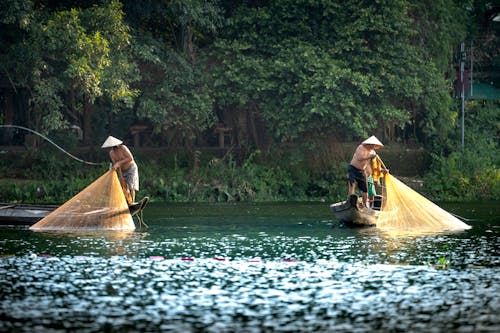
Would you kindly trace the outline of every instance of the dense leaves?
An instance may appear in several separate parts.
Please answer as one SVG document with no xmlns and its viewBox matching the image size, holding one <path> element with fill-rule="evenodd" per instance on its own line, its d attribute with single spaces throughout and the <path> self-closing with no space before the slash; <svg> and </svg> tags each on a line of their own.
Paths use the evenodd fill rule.
<svg viewBox="0 0 500 333">
<path fill-rule="evenodd" d="M 96 145 L 111 133 L 132 141 L 131 125 L 145 126 L 150 131 L 148 145 L 190 148 L 191 153 L 197 147 L 213 144 L 214 128 L 217 123 L 232 129 L 233 143 L 247 155 L 283 143 L 302 152 L 338 141 L 358 141 L 367 135 L 376 134 L 385 142 L 416 142 L 446 159 L 457 141 L 458 107 L 453 99 L 453 87 L 457 66 L 456 49 L 461 42 L 468 39 L 481 41 L 477 53 L 485 69 L 498 68 L 498 39 L 492 17 L 499 11 L 486 0 L 466 2 L 451 0 L 358 0 L 348 1 L 302 0 L 247 1 L 205 0 L 140 1 L 126 0 L 61 1 L 49 0 L 5 0 L 0 3 L 0 83 L 3 90 L 16 96 L 19 106 L 8 106 L 17 113 L 7 121 L 25 125 L 52 135 L 71 125 L 82 128 L 84 145 Z M 273 169 L 261 173 L 257 180 L 271 174 L 288 184 L 301 177 L 293 170 Z M 498 149 L 498 143 L 477 142 L 488 150 Z M 479 138 L 482 126 L 472 134 Z M 489 155 L 484 163 L 494 163 Z M 294 192 L 290 185 L 286 191 Z"/>
<path fill-rule="evenodd" d="M 466 126 L 465 139 L 466 144 L 464 149 L 456 150 L 448 155 L 435 155 L 431 171 L 426 175 L 426 189 L 428 194 L 434 197 L 442 199 L 457 199 L 455 198 L 474 200 L 500 197 L 500 173 L 499 169 L 500 161 L 498 154 L 498 132 L 500 121 L 500 114 L 497 107 L 492 103 L 481 103 L 473 102 L 470 106 L 465 126 Z"/>
<path fill-rule="evenodd" d="M 152 124 L 156 133 L 177 132 L 178 144 L 186 145 L 217 121 L 235 124 L 242 145 L 250 144 L 248 125 L 234 120 L 245 118 L 250 109 L 253 116 L 264 120 L 267 129 L 277 141 L 294 141 L 306 134 L 332 134 L 349 139 L 357 139 L 372 133 L 387 133 L 386 140 L 396 140 L 392 129 L 413 126 L 413 136 L 424 142 L 440 133 L 446 136 L 440 125 L 453 123 L 447 82 L 444 75 L 455 47 L 466 35 L 467 11 L 452 0 L 411 2 L 406 0 L 348 1 L 279 0 L 275 1 L 135 1 L 46 2 L 23 0 L 8 0 L 2 3 L 0 21 L 6 29 L 0 34 L 8 47 L 2 54 L 4 72 L 14 85 L 24 85 L 31 91 L 34 126 L 43 130 L 53 130 L 74 122 L 82 126 L 87 140 L 91 116 L 96 112 L 133 112 L 136 120 Z"/>
<path fill-rule="evenodd" d="M 345 3 L 326 1 L 295 1 L 281 0 L 255 7 L 240 6 L 228 24 L 227 31 L 216 43 L 218 54 L 222 62 L 216 73 L 216 91 L 220 105 L 241 105 L 256 102 L 274 135 L 279 140 L 292 140 L 307 132 L 339 132 L 343 135 L 348 134 L 353 138 L 396 126 L 401 128 L 416 119 L 416 113 L 425 119 L 427 112 L 435 113 L 448 112 L 449 100 L 441 63 L 434 63 L 431 56 L 439 50 L 426 48 L 435 41 L 431 30 L 420 35 L 416 19 L 424 11 L 428 15 L 444 12 L 451 13 L 457 9 L 451 1 L 428 4 L 411 5 L 408 1 L 352 1 Z M 457 30 L 455 25 L 439 24 L 439 33 L 446 36 L 444 48 L 449 55 L 452 51 L 451 41 L 457 43 L 463 35 L 465 29 Z M 437 23 L 429 18 L 426 24 Z M 427 120 L 422 126 L 429 126 Z"/>
</svg>

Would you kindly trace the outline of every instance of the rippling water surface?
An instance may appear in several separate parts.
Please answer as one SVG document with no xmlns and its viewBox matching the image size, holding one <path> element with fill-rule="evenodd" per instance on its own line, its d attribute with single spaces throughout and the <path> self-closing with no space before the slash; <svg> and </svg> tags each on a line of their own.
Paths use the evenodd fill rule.
<svg viewBox="0 0 500 333">
<path fill-rule="evenodd" d="M 499 243 L 500 219 L 496 204 L 443 205 L 447 210 L 468 218 L 473 229 L 460 233 L 393 238 L 380 232 L 376 228 L 360 229 L 343 228 L 335 221 L 324 204 L 196 205 L 149 205 L 144 215 L 148 227 L 129 233 L 104 232 L 64 233 L 32 232 L 23 227 L 0 227 L 0 332 L 471 332 L 500 332 L 500 270 Z"/>
</svg>

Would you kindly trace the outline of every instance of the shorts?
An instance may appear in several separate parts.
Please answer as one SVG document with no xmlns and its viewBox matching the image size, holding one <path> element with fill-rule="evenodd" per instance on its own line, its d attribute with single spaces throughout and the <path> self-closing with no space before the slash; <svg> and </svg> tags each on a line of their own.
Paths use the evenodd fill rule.
<svg viewBox="0 0 500 333">
<path fill-rule="evenodd" d="M 122 170 L 123 179 L 127 184 L 130 190 L 131 189 L 137 191 L 139 191 L 139 179 L 138 168 L 136 164 L 133 164 L 131 167 L 125 170 Z"/>
<path fill-rule="evenodd" d="M 357 183 L 358 188 L 361 192 L 366 193 L 367 193 L 367 183 L 365 175 L 363 170 L 358 169 L 351 165 L 349 165 L 348 170 L 349 179 L 349 183 L 352 184 Z"/>
</svg>

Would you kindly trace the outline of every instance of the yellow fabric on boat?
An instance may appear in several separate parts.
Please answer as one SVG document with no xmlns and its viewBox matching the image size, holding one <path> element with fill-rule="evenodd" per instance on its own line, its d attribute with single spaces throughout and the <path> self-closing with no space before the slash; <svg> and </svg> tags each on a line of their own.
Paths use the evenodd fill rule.
<svg viewBox="0 0 500 333">
<path fill-rule="evenodd" d="M 372 158 L 371 161 L 372 177 L 374 182 L 378 184 L 382 175 L 382 164 L 379 158 Z"/>
<path fill-rule="evenodd" d="M 135 226 L 117 175 L 115 171 L 109 170 L 87 187 L 54 211 L 29 228 L 32 230 L 134 230 Z"/>
<path fill-rule="evenodd" d="M 399 235 L 424 234 L 449 231 L 460 231 L 470 229 L 471 227 L 409 187 L 390 174 L 386 174 L 384 178 L 383 205 L 377 221 L 377 227 L 395 236 Z"/>
</svg>

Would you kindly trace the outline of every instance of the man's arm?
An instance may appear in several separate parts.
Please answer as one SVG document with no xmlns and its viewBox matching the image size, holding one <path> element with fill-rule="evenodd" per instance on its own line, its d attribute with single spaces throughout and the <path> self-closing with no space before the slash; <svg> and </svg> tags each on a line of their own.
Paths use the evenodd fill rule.
<svg viewBox="0 0 500 333">
<path fill-rule="evenodd" d="M 357 149 L 357 158 L 359 162 L 370 160 L 376 156 L 376 154 L 375 150 L 368 150 L 365 148 L 361 146 L 361 147 Z"/>
</svg>

